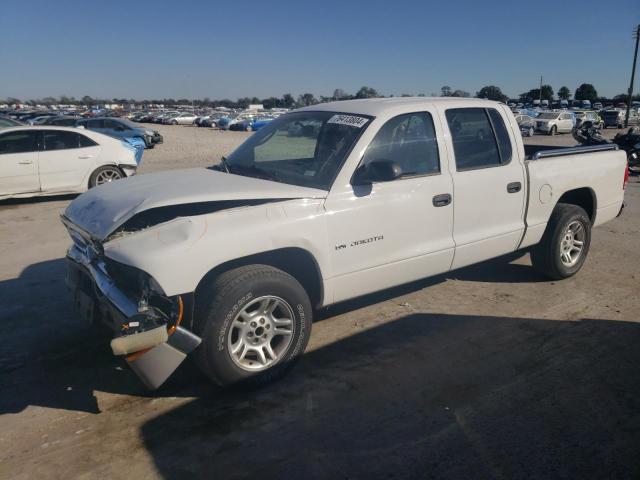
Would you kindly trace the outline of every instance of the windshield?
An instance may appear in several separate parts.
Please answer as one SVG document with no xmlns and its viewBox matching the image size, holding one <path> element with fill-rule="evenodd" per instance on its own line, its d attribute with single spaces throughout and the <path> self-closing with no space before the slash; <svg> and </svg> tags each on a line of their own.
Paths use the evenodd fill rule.
<svg viewBox="0 0 640 480">
<path fill-rule="evenodd" d="M 301 186 L 328 190 L 342 165 L 357 140 L 370 122 L 370 116 L 318 111 L 306 111 L 286 114 L 270 122 L 255 133 L 232 153 L 225 162 L 230 173 L 276 181 Z"/>
<path fill-rule="evenodd" d="M 560 114 L 554 113 L 542 113 L 536 118 L 545 119 L 556 119 L 559 115 Z"/>
</svg>

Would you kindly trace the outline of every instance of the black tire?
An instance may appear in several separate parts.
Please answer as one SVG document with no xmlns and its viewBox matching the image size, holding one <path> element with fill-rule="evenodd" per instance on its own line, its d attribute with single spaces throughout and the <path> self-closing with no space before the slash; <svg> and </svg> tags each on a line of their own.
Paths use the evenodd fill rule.
<svg viewBox="0 0 640 480">
<path fill-rule="evenodd" d="M 284 375 L 301 357 L 308 343 L 312 324 L 312 307 L 307 293 L 297 280 L 284 271 L 265 265 L 250 265 L 226 272 L 198 289 L 194 322 L 194 332 L 202 338 L 202 342 L 195 353 L 195 360 L 202 371 L 213 381 L 221 386 L 240 385 L 260 386 L 276 380 Z M 283 300 L 290 306 L 293 315 L 291 339 L 274 364 L 259 372 L 248 371 L 240 367 L 232 357 L 230 349 L 230 328 L 239 313 L 263 296 L 273 296 Z"/>
<path fill-rule="evenodd" d="M 113 180 L 124 178 L 125 174 L 118 167 L 114 165 L 108 165 L 97 168 L 91 175 L 89 181 L 89 189 L 106 182 L 99 181 L 105 174 L 111 176 Z"/>
<path fill-rule="evenodd" d="M 584 209 L 575 205 L 560 203 L 555 207 L 540 243 L 531 249 L 531 260 L 534 269 L 543 275 L 556 280 L 567 278 L 576 274 L 582 267 L 588 254 L 591 237 L 591 221 Z M 563 263 L 561 256 L 563 240 L 569 226 L 575 222 L 581 223 L 584 234 L 582 251 L 575 264 L 569 267 Z"/>
<path fill-rule="evenodd" d="M 557 127 L 554 125 L 550 128 L 549 135 L 553 136 L 556 135 L 557 131 Z"/>
</svg>

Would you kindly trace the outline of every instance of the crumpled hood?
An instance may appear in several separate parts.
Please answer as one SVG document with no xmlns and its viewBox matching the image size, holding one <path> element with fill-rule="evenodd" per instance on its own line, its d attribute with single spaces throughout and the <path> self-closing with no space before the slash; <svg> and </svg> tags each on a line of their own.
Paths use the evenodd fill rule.
<svg viewBox="0 0 640 480">
<path fill-rule="evenodd" d="M 96 187 L 79 196 L 67 208 L 64 214 L 66 218 L 98 240 L 103 240 L 133 216 L 149 209 L 175 205 L 222 201 L 284 199 L 307 198 L 326 198 L 327 192 L 320 190 L 220 172 L 203 168 L 176 170 L 130 177 Z"/>
</svg>

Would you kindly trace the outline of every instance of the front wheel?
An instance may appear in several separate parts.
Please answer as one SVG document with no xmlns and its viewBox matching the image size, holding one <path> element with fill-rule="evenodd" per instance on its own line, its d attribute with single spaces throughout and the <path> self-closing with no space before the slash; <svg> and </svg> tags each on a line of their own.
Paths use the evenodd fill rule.
<svg viewBox="0 0 640 480">
<path fill-rule="evenodd" d="M 560 203 L 555 207 L 540 243 L 531 249 L 531 259 L 534 269 L 549 278 L 558 280 L 573 276 L 581 269 L 586 259 L 590 245 L 591 235 L 591 222 L 585 210 L 575 205 Z"/>
<path fill-rule="evenodd" d="M 222 386 L 243 383 L 259 385 L 275 380 L 285 374 L 301 356 L 309 340 L 312 322 L 312 309 L 308 295 L 297 280 L 281 270 L 265 265 L 250 265 L 225 272 L 212 282 L 199 288 L 196 299 L 195 333 L 202 337 L 202 342 L 196 353 L 196 361 L 203 372 L 216 383 Z"/>
<path fill-rule="evenodd" d="M 124 177 L 124 175 L 120 169 L 115 166 L 109 165 L 98 168 L 94 171 L 91 176 L 89 182 L 89 188 L 91 188 L 120 179 Z"/>
<path fill-rule="evenodd" d="M 170 123 L 173 125 L 177 125 L 179 123 L 175 120 L 174 120 Z"/>
<path fill-rule="evenodd" d="M 553 136 L 556 135 L 557 131 L 557 127 L 554 125 L 550 128 L 549 135 Z"/>
<path fill-rule="evenodd" d="M 532 127 L 530 127 L 528 131 L 528 135 L 529 137 L 533 137 L 534 135 L 534 128 Z"/>
</svg>

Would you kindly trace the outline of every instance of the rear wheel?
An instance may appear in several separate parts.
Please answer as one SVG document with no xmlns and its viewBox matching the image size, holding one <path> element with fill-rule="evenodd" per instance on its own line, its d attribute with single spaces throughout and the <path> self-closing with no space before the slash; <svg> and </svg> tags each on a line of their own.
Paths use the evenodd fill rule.
<svg viewBox="0 0 640 480">
<path fill-rule="evenodd" d="M 586 259 L 590 245 L 591 235 L 591 222 L 586 212 L 582 208 L 575 205 L 559 203 L 554 210 L 540 243 L 531 249 L 531 258 L 534 269 L 540 273 L 552 279 L 562 279 L 575 275 L 582 267 Z"/>
<path fill-rule="evenodd" d="M 114 181 L 122 178 L 125 176 L 122 172 L 118 167 L 109 165 L 101 167 L 95 170 L 92 174 L 89 181 L 89 188 L 92 188 L 96 186 Z"/>
<path fill-rule="evenodd" d="M 312 320 L 312 309 L 307 293 L 296 279 L 281 270 L 265 265 L 250 265 L 225 272 L 212 282 L 200 288 L 197 295 L 205 300 L 197 300 L 195 323 L 195 332 L 202 337 L 202 343 L 196 352 L 196 361 L 203 372 L 216 383 L 223 386 L 241 383 L 260 385 L 274 380 L 285 374 L 301 356 L 308 342 Z"/>
<path fill-rule="evenodd" d="M 174 120 L 170 123 L 173 125 L 177 125 L 179 123 L 175 120 Z"/>
<path fill-rule="evenodd" d="M 534 128 L 532 127 L 530 127 L 528 131 L 528 136 L 530 137 L 534 136 Z"/>
</svg>

